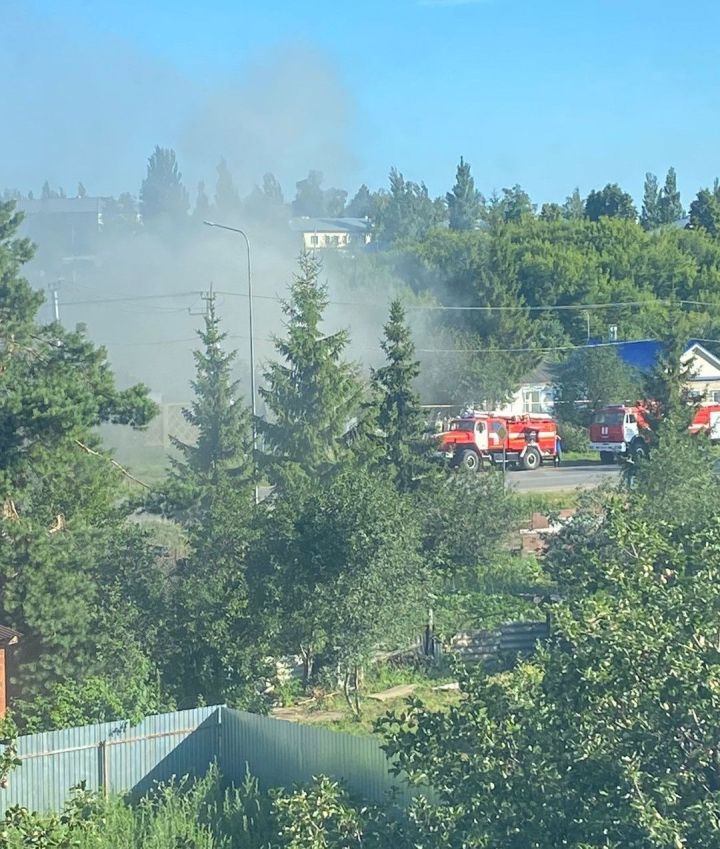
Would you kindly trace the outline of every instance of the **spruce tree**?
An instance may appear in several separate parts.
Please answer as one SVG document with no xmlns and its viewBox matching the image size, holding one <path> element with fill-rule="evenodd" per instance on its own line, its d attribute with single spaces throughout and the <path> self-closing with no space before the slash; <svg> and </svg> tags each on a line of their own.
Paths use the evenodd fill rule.
<svg viewBox="0 0 720 849">
<path fill-rule="evenodd" d="M 189 206 L 188 194 L 182 182 L 182 176 L 177 163 L 174 150 L 157 146 L 148 161 L 146 176 L 142 183 L 140 191 L 140 209 L 144 222 L 148 224 L 160 222 L 166 224 L 178 223 L 184 219 L 187 214 Z"/>
<path fill-rule="evenodd" d="M 384 328 L 384 336 L 381 345 L 387 359 L 387 364 L 372 371 L 372 384 L 377 412 L 378 441 L 381 447 L 381 464 L 389 469 L 400 489 L 409 490 L 417 484 L 418 479 L 429 467 L 428 444 L 423 439 L 425 428 L 418 396 L 413 385 L 420 372 L 419 362 L 414 359 L 415 347 L 405 319 L 405 312 L 399 300 L 394 300 L 391 305 L 389 319 Z"/>
<path fill-rule="evenodd" d="M 643 203 L 640 218 L 640 222 L 645 230 L 650 230 L 655 228 L 661 223 L 660 218 L 660 195 L 657 176 L 648 171 L 645 176 Z"/>
<path fill-rule="evenodd" d="M 190 408 L 184 411 L 185 419 L 198 430 L 195 444 L 173 440 L 182 457 L 173 461 L 171 480 L 165 492 L 165 511 L 181 519 L 187 530 L 190 552 L 175 569 L 168 628 L 169 637 L 162 664 L 163 677 L 170 692 L 181 708 L 195 706 L 200 698 L 207 703 L 230 701 L 241 707 L 258 708 L 260 700 L 255 683 L 264 678 L 261 617 L 249 614 L 246 575 L 246 554 L 253 535 L 253 483 L 252 444 L 249 413 L 238 396 L 238 383 L 232 379 L 232 367 L 236 354 L 222 349 L 226 334 L 222 333 L 212 292 L 206 298 L 205 328 L 197 333 L 204 346 L 195 352 L 196 377 L 191 383 L 195 398 Z"/>
<path fill-rule="evenodd" d="M 348 333 L 343 330 L 326 335 L 321 326 L 328 301 L 326 287 L 319 282 L 320 265 L 316 258 L 306 253 L 300 257 L 299 270 L 291 287 L 289 300 L 283 303 L 283 311 L 287 319 L 287 337 L 275 339 L 275 348 L 281 359 L 270 364 L 265 374 L 266 385 L 259 390 L 270 414 L 270 419 L 257 422 L 266 448 L 264 463 L 271 481 L 282 486 L 295 482 L 314 482 L 328 474 L 348 455 L 347 434 L 358 411 L 362 393 L 356 368 L 342 359 L 348 343 Z"/>
<path fill-rule="evenodd" d="M 446 197 L 449 219 L 449 228 L 455 230 L 471 230 L 475 228 L 481 216 L 484 200 L 480 192 L 475 189 L 474 181 L 471 175 L 470 165 L 461 157 L 457 168 L 456 181 L 452 191 L 447 193 Z"/>
<path fill-rule="evenodd" d="M 672 224 L 683 218 L 685 214 L 677 186 L 676 173 L 673 167 L 670 167 L 667 173 L 665 182 L 660 194 L 658 206 L 659 206 L 659 224 Z"/>
<path fill-rule="evenodd" d="M 195 351 L 196 378 L 191 383 L 195 396 L 190 408 L 183 411 L 184 417 L 198 432 L 197 440 L 193 445 L 173 437 L 174 446 L 180 451 L 181 458 L 173 460 L 168 508 L 178 510 L 191 510 L 190 516 L 196 521 L 198 512 L 204 510 L 204 501 L 226 479 L 231 481 L 235 489 L 244 492 L 249 504 L 251 496 L 252 472 L 252 443 L 249 413 L 239 398 L 238 381 L 233 381 L 231 373 L 236 353 L 222 350 L 226 335 L 220 331 L 220 320 L 216 313 L 215 296 L 211 292 L 206 298 L 207 306 L 204 329 L 197 332 L 204 349 Z"/>
</svg>

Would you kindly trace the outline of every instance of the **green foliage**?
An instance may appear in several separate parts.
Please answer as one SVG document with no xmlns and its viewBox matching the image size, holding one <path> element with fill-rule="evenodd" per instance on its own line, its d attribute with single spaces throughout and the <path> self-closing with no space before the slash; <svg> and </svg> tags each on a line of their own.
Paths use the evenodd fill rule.
<svg viewBox="0 0 720 849">
<path fill-rule="evenodd" d="M 446 212 L 444 201 L 432 201 L 424 183 L 419 184 L 405 180 L 404 176 L 395 167 L 390 170 L 390 190 L 378 202 L 375 214 L 375 235 L 378 241 L 390 244 L 401 242 L 421 242 L 431 230 L 445 220 Z"/>
<path fill-rule="evenodd" d="M 658 180 L 656 175 L 648 172 L 645 177 L 643 203 L 640 218 L 640 222 L 644 229 L 650 230 L 656 227 L 661 223 L 660 216 L 660 193 L 658 185 Z"/>
<path fill-rule="evenodd" d="M 698 193 L 695 199 L 691 204 L 690 209 L 690 226 L 696 229 L 701 229 L 713 237 L 717 237 L 720 232 L 720 200 L 716 192 L 706 189 L 702 189 Z"/>
<path fill-rule="evenodd" d="M 643 398 L 642 379 L 636 370 L 624 363 L 613 347 L 594 347 L 573 352 L 557 369 L 558 395 L 555 408 L 562 420 L 568 423 L 587 427 L 595 411 L 608 404 L 634 402 Z M 573 450 L 566 444 L 566 450 Z"/>
<path fill-rule="evenodd" d="M 665 182 L 660 194 L 658 202 L 659 223 L 662 225 L 667 225 L 675 223 L 679 221 L 684 217 L 685 213 L 677 186 L 676 171 L 671 166 L 667 173 Z"/>
<path fill-rule="evenodd" d="M 720 485 L 696 445 L 685 435 L 681 443 L 661 445 L 658 461 L 640 467 L 632 495 L 611 497 L 604 512 L 590 511 L 559 537 L 548 558 L 567 600 L 553 607 L 553 636 L 547 647 L 513 671 L 495 675 L 465 673 L 460 679 L 464 699 L 445 713 L 430 712 L 418 703 L 384 722 L 389 752 L 417 780 L 429 781 L 439 794 L 438 805 L 421 805 L 420 829 L 441 828 L 446 846 L 505 845 L 510 840 L 540 848 L 602 846 L 718 846 L 718 826 L 712 810 L 720 783 L 714 727 L 718 703 L 717 677 L 720 672 L 715 609 L 720 601 L 720 526 L 714 509 Z M 410 821 L 419 819 L 413 807 Z"/>
<path fill-rule="evenodd" d="M 3 318 L 0 360 L 0 393 L 3 399 L 0 415 L 0 499 L 3 504 L 0 540 L 0 619 L 25 635 L 15 653 L 20 683 L 13 682 L 13 694 L 29 699 L 51 683 L 99 673 L 98 649 L 106 633 L 100 630 L 102 590 L 106 585 L 106 559 L 128 532 L 123 520 L 129 511 L 124 502 L 125 488 L 119 473 L 99 446 L 95 428 L 104 421 L 143 427 L 157 411 L 143 386 L 117 391 L 104 349 L 93 348 L 80 329 L 70 332 L 57 325 L 39 325 L 36 315 L 42 299 L 19 274 L 31 254 L 28 242 L 14 238 L 19 221 L 10 204 L 0 205 L 0 314 Z M 113 565 L 118 571 L 126 568 L 121 558 Z"/>
<path fill-rule="evenodd" d="M 374 417 L 379 433 L 374 437 L 380 448 L 380 464 L 394 476 L 400 489 L 406 492 L 417 485 L 419 477 L 430 470 L 429 450 L 432 446 L 426 439 L 426 426 L 414 385 L 420 373 L 419 363 L 413 359 L 415 349 L 409 329 L 405 321 L 405 313 L 400 300 L 394 300 L 391 305 L 389 319 L 384 329 L 384 337 L 380 344 L 387 358 L 386 365 L 372 371 L 371 383 L 374 399 L 373 403 L 376 413 Z"/>
<path fill-rule="evenodd" d="M 363 835 L 365 817 L 350 803 L 346 791 L 336 782 L 321 775 L 309 789 L 297 788 L 293 793 L 278 793 L 274 800 L 274 810 L 278 818 L 279 832 L 282 841 L 281 845 L 290 849 L 334 849 L 341 846 L 345 849 L 359 849 L 366 845 Z"/>
<path fill-rule="evenodd" d="M 347 206 L 344 214 L 349 217 L 366 218 L 370 218 L 374 213 L 375 204 L 371 193 L 366 185 L 362 184 Z"/>
<path fill-rule="evenodd" d="M 270 364 L 265 374 L 266 385 L 259 390 L 270 414 L 269 418 L 257 421 L 266 449 L 264 464 L 271 482 L 284 487 L 295 481 L 316 482 L 329 474 L 349 451 L 345 437 L 359 409 L 362 392 L 355 367 L 343 361 L 342 357 L 348 342 L 347 332 L 341 331 L 326 335 L 321 325 L 327 302 L 326 288 L 319 283 L 320 264 L 313 256 L 304 253 L 300 259 L 300 270 L 291 287 L 290 300 L 282 305 L 287 319 L 287 339 L 275 339 L 275 348 L 281 359 Z"/>
<path fill-rule="evenodd" d="M 508 531 L 521 514 L 521 504 L 504 486 L 503 475 L 492 470 L 485 474 L 471 474 L 461 470 L 451 477 L 423 490 L 418 497 L 420 513 L 423 517 L 423 549 L 432 570 L 461 580 L 474 575 L 478 566 L 491 563 L 498 553 Z"/>
<path fill-rule="evenodd" d="M 140 211 L 145 224 L 157 224 L 166 226 L 179 223 L 186 217 L 189 206 L 188 192 L 182 183 L 182 175 L 177 164 L 175 150 L 156 146 L 148 162 L 146 176 L 142 183 L 140 191 Z"/>
<path fill-rule="evenodd" d="M 191 384 L 195 397 L 190 408 L 183 411 L 184 418 L 197 430 L 198 436 L 195 444 L 187 444 L 173 437 L 173 444 L 180 451 L 181 459 L 171 458 L 172 468 L 162 505 L 166 512 L 183 516 L 186 523 L 198 523 L 206 506 L 205 501 L 215 498 L 215 489 L 225 480 L 232 481 L 233 487 L 250 499 L 253 470 L 250 415 L 238 395 L 238 382 L 232 380 L 231 373 L 236 352 L 225 353 L 222 346 L 227 334 L 220 332 L 220 320 L 216 312 L 214 295 L 208 296 L 204 330 L 197 332 L 205 348 L 194 352 L 196 376 Z"/>
<path fill-rule="evenodd" d="M 475 189 L 474 181 L 470 172 L 470 165 L 461 157 L 457 170 L 456 182 L 451 192 L 447 192 L 446 199 L 449 217 L 449 226 L 451 230 L 473 230 L 478 224 L 482 215 L 484 203 L 484 199 L 481 193 Z"/>
<path fill-rule="evenodd" d="M 256 781 L 249 776 L 238 788 L 226 788 L 217 769 L 213 767 L 203 779 L 193 782 L 187 779 L 162 784 L 135 805 L 114 796 L 106 800 L 81 785 L 73 789 L 73 795 L 59 814 L 38 814 L 19 807 L 9 808 L 0 824 L 0 849 L 26 849 L 31 846 L 40 849 L 266 849 L 276 845 L 280 817 L 272 811 L 273 802 L 268 794 L 260 791 Z"/>
<path fill-rule="evenodd" d="M 411 643 L 424 620 L 423 599 L 428 589 L 428 577 L 418 553 L 420 532 L 412 504 L 398 493 L 392 482 L 366 469 L 350 466 L 323 488 L 313 493 L 289 491 L 277 500 L 269 511 L 254 553 L 253 583 L 263 608 L 277 611 L 278 646 L 304 657 L 306 681 L 315 658 L 328 650 L 346 672 L 364 665 L 378 647 Z M 402 592 L 387 592 L 390 585 L 402 588 Z"/>
<path fill-rule="evenodd" d="M 159 680 L 149 661 L 137 650 L 124 659 L 121 669 L 105 675 L 92 675 L 80 681 L 65 681 L 52 684 L 46 694 L 39 696 L 30 703 L 17 705 L 17 718 L 25 733 L 29 734 L 118 720 L 126 720 L 134 724 L 146 716 L 172 710 L 174 706 L 165 699 L 161 691 Z"/>
<path fill-rule="evenodd" d="M 585 202 L 585 216 L 592 221 L 599 221 L 601 217 L 616 217 L 635 221 L 637 213 L 631 196 L 625 192 L 616 184 L 607 184 L 603 189 L 591 191 Z"/>
</svg>

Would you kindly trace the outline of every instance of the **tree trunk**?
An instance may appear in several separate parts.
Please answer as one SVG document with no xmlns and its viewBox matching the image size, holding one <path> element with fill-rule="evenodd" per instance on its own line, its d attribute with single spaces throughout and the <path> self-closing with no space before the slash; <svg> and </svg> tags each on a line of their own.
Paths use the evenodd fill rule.
<svg viewBox="0 0 720 849">
<path fill-rule="evenodd" d="M 362 673 L 358 666 L 354 666 L 354 679 L 355 683 L 354 698 L 354 710 L 355 718 L 359 720 L 361 711 L 360 710 L 360 697 L 361 675 Z"/>
<path fill-rule="evenodd" d="M 303 677 L 302 681 L 304 690 L 308 688 L 313 669 L 313 655 L 311 647 L 301 647 L 300 648 L 303 666 Z"/>
</svg>

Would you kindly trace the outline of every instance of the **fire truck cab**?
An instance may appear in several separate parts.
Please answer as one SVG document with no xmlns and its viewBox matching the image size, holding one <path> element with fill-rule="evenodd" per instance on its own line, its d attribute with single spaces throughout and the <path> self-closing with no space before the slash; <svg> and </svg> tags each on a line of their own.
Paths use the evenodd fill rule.
<svg viewBox="0 0 720 849">
<path fill-rule="evenodd" d="M 480 469 L 485 460 L 497 465 L 504 464 L 529 470 L 537 469 L 545 460 L 555 460 L 558 453 L 557 426 L 552 417 L 543 415 L 521 416 L 504 416 L 493 413 L 470 411 L 452 420 L 448 431 L 440 435 L 441 451 L 451 457 L 453 465 L 475 470 Z"/>
<path fill-rule="evenodd" d="M 643 406 L 613 405 L 598 410 L 590 427 L 590 449 L 599 452 L 601 462 L 607 464 L 614 462 L 615 458 L 620 455 L 643 457 L 647 455 L 651 432 Z"/>
</svg>

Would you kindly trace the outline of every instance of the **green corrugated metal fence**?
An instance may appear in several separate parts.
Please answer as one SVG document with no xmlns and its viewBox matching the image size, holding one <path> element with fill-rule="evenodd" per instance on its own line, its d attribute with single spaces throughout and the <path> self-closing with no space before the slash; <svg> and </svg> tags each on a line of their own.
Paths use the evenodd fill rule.
<svg viewBox="0 0 720 849">
<path fill-rule="evenodd" d="M 324 774 L 344 781 L 352 793 L 370 800 L 379 800 L 393 787 L 398 788 L 400 800 L 412 795 L 409 786 L 390 775 L 388 761 L 375 740 L 338 733 L 216 706 L 147 717 L 135 727 L 126 722 L 114 722 L 22 737 L 18 741 L 18 755 L 23 764 L 11 773 L 7 787 L 0 791 L 0 813 L 15 803 L 39 811 L 59 809 L 70 794 L 70 788 L 84 780 L 88 789 L 117 793 L 143 794 L 157 782 L 186 775 L 202 776 L 215 760 L 227 782 L 240 782 L 248 770 L 265 787 L 286 786 L 308 781 L 315 775 Z"/>
</svg>

